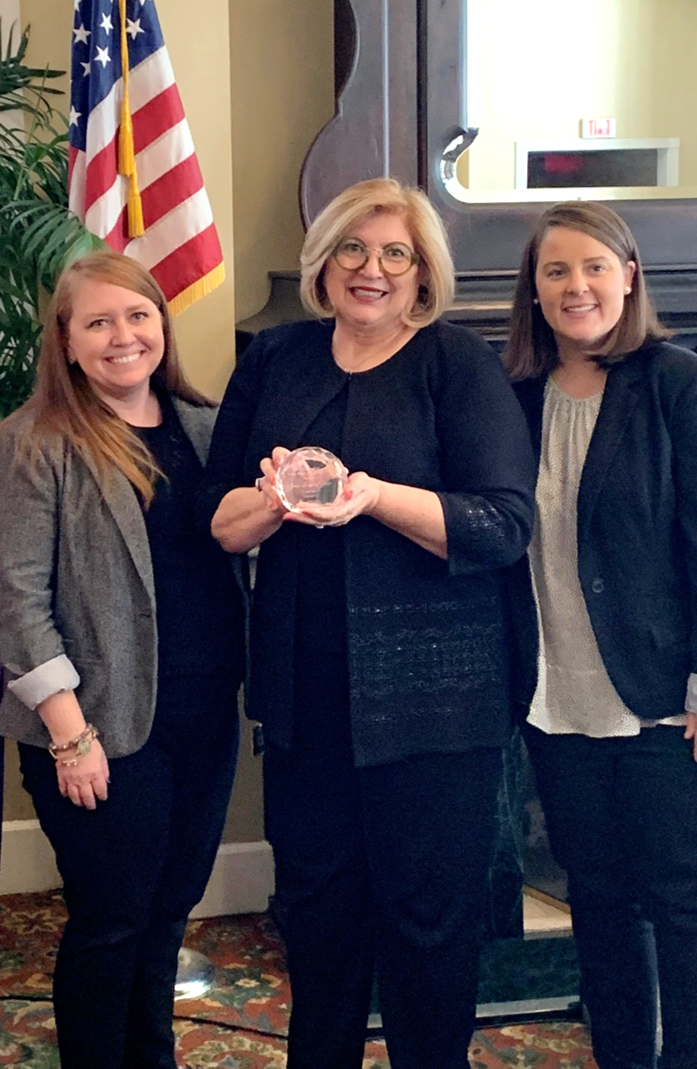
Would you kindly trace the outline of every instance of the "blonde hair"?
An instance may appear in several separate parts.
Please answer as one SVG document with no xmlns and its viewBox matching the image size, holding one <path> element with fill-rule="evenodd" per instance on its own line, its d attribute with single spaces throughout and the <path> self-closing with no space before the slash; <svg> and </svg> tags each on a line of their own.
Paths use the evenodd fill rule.
<svg viewBox="0 0 697 1069">
<path fill-rule="evenodd" d="M 443 223 L 423 192 L 407 187 L 390 177 L 363 181 L 353 185 L 334 198 L 318 215 L 308 230 L 301 254 L 301 277 L 300 294 L 304 307 L 320 318 L 330 317 L 334 312 L 323 284 L 324 268 L 329 257 L 341 238 L 350 235 L 351 229 L 373 215 L 381 213 L 400 215 L 409 230 L 419 257 L 419 290 L 415 307 L 402 316 L 406 325 L 415 328 L 423 327 L 435 321 L 452 299 L 454 291 L 454 269 L 447 236 Z"/>
<path fill-rule="evenodd" d="M 659 323 L 647 292 L 638 248 L 632 232 L 622 218 L 604 203 L 572 201 L 558 204 L 541 215 L 525 248 L 513 303 L 510 337 L 503 355 L 504 362 L 513 380 L 535 377 L 552 370 L 558 362 L 556 339 L 536 300 L 536 273 L 541 243 L 551 228 L 562 227 L 588 235 L 611 250 L 625 267 L 632 260 L 636 266 L 630 293 L 625 298 L 620 319 L 600 345 L 593 349 L 593 359 L 604 367 L 620 362 L 629 354 L 651 340 L 661 340 L 671 336 L 671 332 Z"/>
<path fill-rule="evenodd" d="M 68 359 L 69 331 L 76 288 L 85 281 L 107 282 L 134 292 L 156 304 L 161 317 L 164 340 L 163 358 L 152 376 L 160 380 L 169 393 L 201 407 L 212 404 L 190 385 L 180 366 L 167 302 L 156 280 L 134 259 L 112 251 L 100 251 L 76 260 L 61 273 L 47 311 L 38 363 L 35 389 L 26 406 L 33 414 L 31 444 L 34 457 L 47 437 L 58 435 L 67 440 L 81 456 L 93 460 L 102 487 L 117 469 L 125 476 L 148 506 L 153 497 L 155 480 L 160 473 L 152 455 L 136 433 L 97 396 L 79 364 Z"/>
</svg>

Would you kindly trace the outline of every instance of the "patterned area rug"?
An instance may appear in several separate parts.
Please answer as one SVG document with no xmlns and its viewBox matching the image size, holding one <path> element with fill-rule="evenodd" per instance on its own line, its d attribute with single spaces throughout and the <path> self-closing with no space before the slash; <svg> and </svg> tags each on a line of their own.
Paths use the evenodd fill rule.
<svg viewBox="0 0 697 1069">
<path fill-rule="evenodd" d="M 291 995 L 285 970 L 283 944 L 268 915 L 249 915 L 192 921 L 187 931 L 186 945 L 207 955 L 216 967 L 216 985 L 204 999 L 177 1001 L 175 1027 L 179 1063 L 199 1069 L 280 1069 L 285 1066 L 285 1040 Z M 65 911 L 58 891 L 32 895 L 0 896 L 0 1065 L 26 1066 L 35 1069 L 59 1069 L 50 996 L 50 979 Z M 521 1024 L 477 1030 L 470 1052 L 472 1069 L 596 1069 L 586 1028 L 579 1023 L 551 1022 L 533 1025 Z M 390 1069 L 384 1042 L 371 1040 L 366 1046 L 363 1069 Z M 428 1028 L 428 1016 L 425 1009 L 424 1028 Z"/>
</svg>

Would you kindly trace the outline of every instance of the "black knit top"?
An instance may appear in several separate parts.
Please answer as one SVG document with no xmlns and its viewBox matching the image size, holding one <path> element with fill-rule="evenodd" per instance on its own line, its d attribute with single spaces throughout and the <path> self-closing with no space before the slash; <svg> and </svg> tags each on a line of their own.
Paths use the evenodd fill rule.
<svg viewBox="0 0 697 1069">
<path fill-rule="evenodd" d="M 171 401 L 163 392 L 159 397 L 162 413 L 161 425 L 150 428 L 133 428 L 151 451 L 165 477 L 158 480 L 153 501 L 144 513 L 152 561 L 156 599 L 158 639 L 158 678 L 161 685 L 173 677 L 223 673 L 236 680 L 240 677 L 243 652 L 240 647 L 240 598 L 228 557 L 211 537 L 195 528 L 193 502 L 202 477 L 202 466 L 179 421 Z"/>
</svg>

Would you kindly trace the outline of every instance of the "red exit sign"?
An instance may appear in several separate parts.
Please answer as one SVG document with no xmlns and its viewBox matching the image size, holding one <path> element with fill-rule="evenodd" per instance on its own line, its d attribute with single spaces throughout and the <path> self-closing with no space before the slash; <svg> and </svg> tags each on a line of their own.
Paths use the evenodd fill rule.
<svg viewBox="0 0 697 1069">
<path fill-rule="evenodd" d="M 613 118 L 590 118 L 581 120 L 581 136 L 584 138 L 614 138 L 616 135 L 616 120 Z"/>
</svg>

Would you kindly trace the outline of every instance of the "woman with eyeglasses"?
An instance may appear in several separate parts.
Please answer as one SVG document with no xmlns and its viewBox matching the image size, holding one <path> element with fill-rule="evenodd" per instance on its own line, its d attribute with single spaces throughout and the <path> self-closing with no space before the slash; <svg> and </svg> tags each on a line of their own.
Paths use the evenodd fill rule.
<svg viewBox="0 0 697 1069">
<path fill-rule="evenodd" d="M 453 292 L 453 267 L 442 224 L 423 193 L 383 178 L 353 185 L 327 206 L 310 227 L 302 253 L 301 295 L 316 319 L 262 331 L 245 353 L 229 384 L 215 431 L 201 510 L 224 549 L 241 554 L 260 544 L 252 611 L 249 716 L 264 723 L 266 832 L 275 852 L 278 909 L 287 946 L 293 1001 L 287 1069 L 361 1069 L 374 970 L 392 1069 L 465 1068 L 475 1014 L 480 924 L 492 843 L 502 747 L 509 733 L 508 670 L 501 573 L 524 553 L 531 531 L 533 473 L 528 431 L 496 354 L 473 332 L 438 320 Z M 276 490 L 277 471 L 289 449 L 316 445 L 333 451 L 351 472 L 344 491 L 333 505 L 288 512 Z"/>
</svg>

